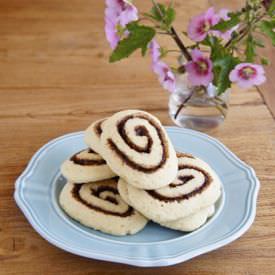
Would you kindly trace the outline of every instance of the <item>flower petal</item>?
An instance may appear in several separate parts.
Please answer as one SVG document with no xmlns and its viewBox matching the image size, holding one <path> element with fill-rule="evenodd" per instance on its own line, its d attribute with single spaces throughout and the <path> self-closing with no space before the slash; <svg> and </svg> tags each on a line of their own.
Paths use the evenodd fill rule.
<svg viewBox="0 0 275 275">
<path fill-rule="evenodd" d="M 266 79 L 265 75 L 260 75 L 257 77 L 258 78 L 254 80 L 254 85 L 259 85 L 263 84 L 266 80 Z"/>
<path fill-rule="evenodd" d="M 105 14 L 105 32 L 107 40 L 109 43 L 112 49 L 114 49 L 117 45 L 120 39 L 120 37 L 117 33 L 117 27 L 122 26 L 120 27 L 125 27 L 128 23 L 134 21 L 138 19 L 138 12 L 135 6 L 132 4 L 123 0 L 106 0 L 105 3 L 106 3 Z M 128 35 L 125 31 L 124 36 Z"/>
<path fill-rule="evenodd" d="M 201 51 L 197 49 L 193 49 L 191 53 L 191 56 L 193 61 L 197 61 L 199 58 L 203 57 L 203 55 Z"/>
<path fill-rule="evenodd" d="M 234 67 L 236 68 L 232 70 L 229 75 L 229 78 L 231 82 L 235 82 L 239 80 L 238 71 L 237 67 Z"/>
</svg>

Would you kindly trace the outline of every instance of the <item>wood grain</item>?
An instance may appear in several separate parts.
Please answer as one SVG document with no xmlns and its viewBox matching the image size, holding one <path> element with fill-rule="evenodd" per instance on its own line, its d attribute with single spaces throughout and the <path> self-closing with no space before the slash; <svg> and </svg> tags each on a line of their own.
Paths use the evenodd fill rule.
<svg viewBox="0 0 275 275">
<path fill-rule="evenodd" d="M 36 150 L 51 139 L 70 132 L 84 129 L 94 120 L 125 108 L 138 108 L 147 110 L 158 116 L 164 124 L 172 124 L 167 114 L 167 103 L 168 95 L 160 87 L 150 68 L 150 60 L 141 58 L 137 53 L 131 59 L 115 64 L 108 64 L 108 56 L 110 52 L 103 33 L 103 19 L 104 5 L 103 1 L 89 0 L 39 0 L 0 0 L 0 141 L 1 145 L 0 174 L 0 274 L 140 274 L 201 274 L 274 274 L 275 264 L 275 192 L 273 187 L 275 179 L 275 155 L 274 150 L 275 124 L 273 119 L 257 90 L 243 91 L 233 88 L 230 112 L 226 121 L 221 127 L 209 133 L 223 142 L 242 159 L 254 167 L 261 182 L 261 187 L 256 220 L 251 229 L 240 239 L 223 248 L 175 266 L 155 269 L 151 268 L 144 269 L 82 258 L 65 252 L 49 244 L 34 231 L 15 204 L 13 197 L 15 179 L 19 176 Z M 209 4 L 207 0 L 179 1 L 174 1 L 178 9 L 177 28 L 183 28 L 187 23 L 190 16 L 206 8 Z M 138 0 L 137 5 L 142 8 L 148 8 L 151 2 Z M 174 47 L 173 42 L 165 41 L 169 46 Z M 235 0 L 229 5 L 238 4 L 239 0 Z"/>
</svg>

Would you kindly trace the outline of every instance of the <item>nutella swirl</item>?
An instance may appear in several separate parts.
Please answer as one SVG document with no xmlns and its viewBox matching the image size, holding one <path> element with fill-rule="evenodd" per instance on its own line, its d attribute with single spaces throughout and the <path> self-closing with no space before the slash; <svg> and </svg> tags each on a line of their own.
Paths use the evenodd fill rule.
<svg viewBox="0 0 275 275">
<path fill-rule="evenodd" d="M 86 149 L 77 153 L 70 158 L 71 161 L 75 164 L 83 166 L 93 166 L 106 165 L 106 161 L 99 156 L 96 152 L 91 149 Z"/>
<path fill-rule="evenodd" d="M 151 196 L 156 199 L 160 201 L 169 202 L 173 202 L 175 201 L 180 202 L 184 200 L 187 200 L 194 196 L 203 192 L 211 183 L 213 179 L 212 178 L 209 173 L 204 170 L 204 169 L 197 167 L 193 165 L 185 165 L 181 164 L 180 166 L 179 164 L 179 170 L 177 178 L 175 182 L 170 183 L 168 187 L 165 187 L 167 191 L 167 189 L 178 189 L 179 193 L 179 195 L 173 196 L 162 193 L 157 190 L 147 190 L 146 192 Z M 191 191 L 186 193 L 181 193 L 181 187 L 188 184 L 188 183 L 196 178 L 195 174 L 194 176 L 194 171 L 198 172 L 199 174 L 203 176 L 203 179 L 199 186 L 195 188 Z"/>
<path fill-rule="evenodd" d="M 215 171 L 205 162 L 199 158 L 184 154 L 178 154 L 178 169 L 176 177 L 166 183 L 166 185 L 156 189 L 142 188 L 138 188 L 130 184 L 128 184 L 124 177 L 119 180 L 119 190 L 128 200 L 131 205 L 146 217 L 156 222 L 163 224 L 164 222 L 173 221 L 187 217 L 204 208 L 215 204 L 221 194 L 221 183 Z"/>
<path fill-rule="evenodd" d="M 164 166 L 166 162 L 169 157 L 169 153 L 168 142 L 163 130 L 159 124 L 153 119 L 146 114 L 137 112 L 137 113 L 126 116 L 117 123 L 116 127 L 117 131 L 123 142 L 129 149 L 141 154 L 145 157 L 152 153 L 153 145 L 155 141 L 153 136 L 150 130 L 155 132 L 155 136 L 156 136 L 161 147 L 160 158 L 157 162 L 149 165 L 139 163 L 129 156 L 126 150 L 120 149 L 118 144 L 110 137 L 108 140 L 108 144 L 111 150 L 125 163 L 130 167 L 135 170 L 140 171 L 144 173 L 153 173 Z M 132 131 L 131 133 L 127 132 L 127 124 L 138 119 L 138 124 L 134 126 L 134 134 Z M 135 137 L 143 137 L 146 142 L 142 145 L 136 143 L 130 135 L 131 134 Z M 149 124 L 151 127 L 147 128 Z"/>
<path fill-rule="evenodd" d="M 180 158 L 184 158 L 195 159 L 195 157 L 193 155 L 186 153 L 177 152 L 177 157 Z"/>
<path fill-rule="evenodd" d="M 134 214 L 134 210 L 132 207 L 125 204 L 120 197 L 117 188 L 117 183 L 118 179 L 111 179 L 113 180 L 104 181 L 95 183 L 75 184 L 72 190 L 72 194 L 73 198 L 90 209 L 109 215 L 123 217 L 128 217 Z M 105 202 L 109 202 L 108 207 L 99 205 L 99 203 L 96 203 L 96 199 Z"/>
<path fill-rule="evenodd" d="M 84 135 L 84 141 L 88 147 L 92 149 L 95 152 L 101 154 L 101 149 L 100 140 L 103 130 L 102 125 L 106 118 L 102 119 L 101 119 L 94 122 L 85 130 Z"/>
<path fill-rule="evenodd" d="M 94 127 L 96 135 L 99 137 L 101 136 L 103 130 L 102 129 L 102 123 L 106 120 L 104 119 L 101 120 L 95 123 Z"/>
</svg>

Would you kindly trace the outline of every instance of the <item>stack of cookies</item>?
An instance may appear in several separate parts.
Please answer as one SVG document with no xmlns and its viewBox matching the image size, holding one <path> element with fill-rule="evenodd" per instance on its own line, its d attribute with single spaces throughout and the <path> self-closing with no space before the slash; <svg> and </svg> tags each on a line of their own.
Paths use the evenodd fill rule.
<svg viewBox="0 0 275 275">
<path fill-rule="evenodd" d="M 88 148 L 74 155 L 62 164 L 61 171 L 67 182 L 60 195 L 60 204 L 67 214 L 84 225 L 109 234 L 118 235 L 134 234 L 143 229 L 150 220 L 166 227 L 187 232 L 192 231 L 202 226 L 215 211 L 215 203 L 221 195 L 221 184 L 216 174 L 207 163 L 189 154 L 181 153 L 176 153 L 166 132 L 159 120 L 150 114 L 139 110 L 127 110 L 115 114 L 109 118 L 94 122 L 85 132 L 84 140 Z"/>
</svg>

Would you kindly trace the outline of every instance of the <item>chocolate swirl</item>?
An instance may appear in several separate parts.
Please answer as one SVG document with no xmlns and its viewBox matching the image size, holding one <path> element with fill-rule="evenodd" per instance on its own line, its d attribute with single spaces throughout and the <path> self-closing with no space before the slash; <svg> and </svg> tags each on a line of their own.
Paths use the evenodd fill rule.
<svg viewBox="0 0 275 275">
<path fill-rule="evenodd" d="M 102 123 L 106 120 L 104 119 L 101 120 L 96 123 L 95 122 L 94 129 L 96 134 L 99 138 L 101 135 L 103 130 L 102 129 Z"/>
<path fill-rule="evenodd" d="M 190 192 L 182 194 L 175 196 L 170 196 L 162 194 L 156 190 L 147 190 L 146 192 L 151 196 L 156 199 L 160 201 L 168 202 L 172 202 L 176 201 L 179 202 L 185 200 L 187 200 L 196 195 L 201 193 L 209 186 L 213 179 L 212 178 L 209 173 L 204 170 L 204 169 L 197 167 L 193 165 L 182 164 L 180 165 L 179 166 L 179 170 L 177 180 L 179 181 L 176 183 L 174 182 L 169 184 L 169 186 L 164 188 L 178 188 L 180 193 L 180 190 L 181 186 L 188 184 L 191 180 L 195 179 L 195 175 L 194 175 L 189 172 L 193 171 L 191 170 L 196 171 L 203 175 L 203 181 L 200 186 L 195 188 Z M 185 172 L 185 174 L 181 175 L 182 172 Z M 187 174 L 189 173 L 191 174 L 189 175 Z"/>
<path fill-rule="evenodd" d="M 193 155 L 186 153 L 177 152 L 177 157 L 180 158 L 184 158 L 195 159 L 195 157 Z"/>
<path fill-rule="evenodd" d="M 118 145 L 114 142 L 112 138 L 108 138 L 108 144 L 111 150 L 126 164 L 133 169 L 146 173 L 153 173 L 164 166 L 166 162 L 169 157 L 169 153 L 168 142 L 164 132 L 160 125 L 152 118 L 145 114 L 141 113 L 134 113 L 136 114 L 127 115 L 117 123 L 117 131 L 122 140 L 125 144 L 129 148 L 139 153 L 144 154 L 144 157 L 149 156 L 152 152 L 154 141 L 153 136 L 148 128 L 148 123 L 155 132 L 159 140 L 161 146 L 160 159 L 156 164 L 148 165 L 138 163 L 134 160 L 130 158 L 126 152 L 120 149 Z M 134 131 L 134 135 L 137 137 L 145 137 L 146 141 L 143 146 L 135 143 L 131 138 L 128 133 L 126 129 L 126 124 L 133 120 L 137 119 L 139 120 L 138 125 L 135 126 Z"/>
<path fill-rule="evenodd" d="M 99 155 L 91 149 L 86 149 L 77 153 L 70 158 L 71 161 L 78 165 L 85 166 L 93 166 L 106 165 L 106 161 L 104 159 L 100 158 L 99 159 Z M 81 155 L 84 153 L 91 155 L 89 157 Z M 98 156 L 93 159 L 93 157 L 94 155 Z"/>
<path fill-rule="evenodd" d="M 89 184 L 90 183 L 80 184 L 74 184 L 73 190 L 71 190 L 73 198 L 90 209 L 109 215 L 117 216 L 122 217 L 129 217 L 134 213 L 134 209 L 130 206 L 127 205 L 127 209 L 122 212 L 113 210 L 121 203 L 118 199 L 119 194 L 117 188 L 117 183 L 118 179 L 112 179 L 107 183 L 101 182 Z M 89 187 L 91 197 L 95 197 L 101 200 L 107 201 L 113 205 L 110 210 L 105 209 L 95 204 L 90 201 L 86 201 L 81 194 L 81 189 L 87 184 L 91 185 Z"/>
<path fill-rule="evenodd" d="M 180 181 L 180 183 L 171 183 L 170 182 L 169 187 L 174 188 L 178 186 L 183 185 L 187 183 L 195 177 L 192 175 L 189 176 L 179 176 L 178 178 Z"/>
</svg>

